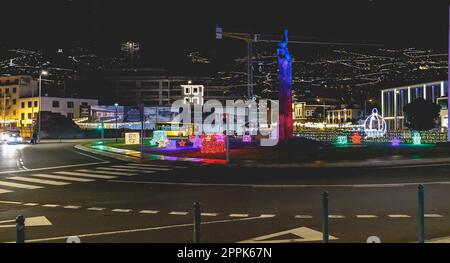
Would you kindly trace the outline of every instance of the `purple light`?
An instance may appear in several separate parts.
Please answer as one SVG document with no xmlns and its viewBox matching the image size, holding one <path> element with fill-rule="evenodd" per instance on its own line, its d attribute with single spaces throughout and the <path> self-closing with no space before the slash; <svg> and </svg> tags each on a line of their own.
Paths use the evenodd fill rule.
<svg viewBox="0 0 450 263">
<path fill-rule="evenodd" d="M 401 142 L 401 140 L 399 138 L 395 137 L 392 139 L 391 138 L 391 142 L 390 140 L 392 146 L 399 146 Z"/>
<path fill-rule="evenodd" d="M 245 142 L 251 142 L 252 140 L 251 135 L 243 135 L 242 141 Z"/>
</svg>

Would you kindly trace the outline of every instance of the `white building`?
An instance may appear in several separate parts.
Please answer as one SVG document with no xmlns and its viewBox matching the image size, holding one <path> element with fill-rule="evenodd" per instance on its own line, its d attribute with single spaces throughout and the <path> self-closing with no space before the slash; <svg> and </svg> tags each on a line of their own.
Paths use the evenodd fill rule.
<svg viewBox="0 0 450 263">
<path fill-rule="evenodd" d="M 47 112 L 58 113 L 71 119 L 80 118 L 82 108 L 91 106 L 98 105 L 98 100 L 94 99 L 66 98 L 52 97 L 41 97 L 42 109 L 43 112 Z M 39 97 L 28 97 L 19 99 L 19 108 L 16 114 L 19 122 L 24 126 L 31 125 L 33 118 L 37 117 L 37 113 L 39 112 Z"/>
</svg>

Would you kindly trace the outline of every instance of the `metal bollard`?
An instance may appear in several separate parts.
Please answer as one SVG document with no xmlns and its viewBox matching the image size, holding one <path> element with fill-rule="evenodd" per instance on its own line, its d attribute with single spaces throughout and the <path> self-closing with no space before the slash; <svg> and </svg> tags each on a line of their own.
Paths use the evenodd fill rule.
<svg viewBox="0 0 450 263">
<path fill-rule="evenodd" d="M 322 200 L 323 218 L 323 241 L 324 243 L 328 243 L 329 241 L 329 220 L 328 201 L 328 192 L 326 191 L 322 193 Z"/>
<path fill-rule="evenodd" d="M 194 219 L 194 243 L 200 243 L 201 227 L 201 210 L 200 203 L 196 201 L 195 201 L 193 205 Z"/>
<path fill-rule="evenodd" d="M 16 243 L 25 243 L 25 219 L 23 215 L 19 215 L 16 219 Z"/>
<path fill-rule="evenodd" d="M 425 230 L 424 205 L 424 187 L 421 183 L 418 187 L 418 217 L 419 231 L 418 236 L 419 234 L 418 242 L 420 243 L 424 243 L 425 241 Z"/>
</svg>

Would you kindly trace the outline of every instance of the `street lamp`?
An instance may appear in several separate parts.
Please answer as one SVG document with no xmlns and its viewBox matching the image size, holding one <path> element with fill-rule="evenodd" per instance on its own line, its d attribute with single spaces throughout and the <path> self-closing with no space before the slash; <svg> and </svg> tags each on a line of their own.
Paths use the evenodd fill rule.
<svg viewBox="0 0 450 263">
<path fill-rule="evenodd" d="M 38 90 L 39 96 L 39 109 L 38 114 L 39 118 L 38 123 L 38 130 L 37 137 L 38 141 L 40 141 L 41 123 L 41 119 L 42 103 L 42 76 L 48 76 L 48 74 L 49 74 L 47 70 L 41 70 L 39 77 L 39 92 Z M 34 107 L 34 102 L 33 105 Z"/>
<path fill-rule="evenodd" d="M 321 116 L 325 119 L 323 120 L 326 121 L 325 110 L 325 100 L 321 100 L 323 101 L 323 116 Z M 322 99 L 318 98 L 315 100 L 319 103 L 322 101 L 320 100 Z"/>
<path fill-rule="evenodd" d="M 115 108 L 115 121 L 116 137 L 116 144 L 118 141 L 118 108 L 119 104 L 117 103 L 114 104 Z"/>
<path fill-rule="evenodd" d="M 364 116 L 368 115 L 367 114 L 367 102 L 372 103 L 373 101 L 373 99 L 368 99 L 370 100 L 365 100 L 364 104 L 365 106 L 364 107 L 365 111 L 364 112 Z"/>
</svg>

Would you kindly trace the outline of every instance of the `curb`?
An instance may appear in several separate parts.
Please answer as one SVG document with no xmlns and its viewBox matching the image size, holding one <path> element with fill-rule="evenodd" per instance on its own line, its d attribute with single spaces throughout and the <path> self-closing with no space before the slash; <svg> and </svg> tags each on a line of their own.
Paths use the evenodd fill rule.
<svg viewBox="0 0 450 263">
<path fill-rule="evenodd" d="M 168 156 L 163 155 L 149 154 L 145 158 L 141 159 L 140 152 L 132 150 L 125 150 L 118 148 L 108 146 L 104 146 L 106 150 L 96 149 L 81 145 L 76 145 L 75 148 L 79 150 L 108 157 L 119 160 L 124 161 L 137 162 L 150 161 L 148 160 L 159 161 L 186 162 L 196 163 L 211 164 L 226 164 L 226 160 L 215 159 L 193 158 L 178 157 Z M 123 152 L 123 151 L 128 152 L 128 154 Z"/>
<path fill-rule="evenodd" d="M 232 166 L 246 167 L 253 168 L 403 168 L 413 166 L 441 165 L 450 165 L 450 158 L 436 158 L 425 160 L 409 160 L 387 161 L 378 160 L 355 162 L 322 162 L 302 163 L 304 164 L 298 163 L 260 164 L 245 163 L 243 164 L 232 164 Z"/>
<path fill-rule="evenodd" d="M 107 157 L 123 161 L 133 162 L 137 162 L 140 161 L 140 158 L 134 157 L 129 156 L 121 154 L 117 154 L 106 151 L 102 151 L 97 149 L 93 149 L 89 147 L 84 146 L 80 144 L 81 145 L 75 145 L 74 148 L 79 150 L 82 151 L 91 153 Z"/>
<path fill-rule="evenodd" d="M 450 165 L 450 157 L 443 157 L 439 158 L 414 160 L 389 160 L 375 159 L 357 162 L 352 161 L 332 162 L 325 162 L 319 161 L 307 163 L 275 163 L 271 164 L 257 163 L 231 163 L 226 165 L 233 167 L 260 168 L 309 168 L 313 169 L 322 168 L 384 168 L 395 169 L 406 168 L 412 166 L 423 166 L 446 165 Z M 131 150 L 126 150 L 129 154 L 120 152 L 125 150 L 107 146 L 106 150 L 95 149 L 81 145 L 76 145 L 75 148 L 79 150 L 88 152 L 124 161 L 138 162 L 142 162 L 139 152 Z M 166 156 L 165 155 L 149 154 L 145 160 L 174 161 L 215 164 L 226 164 L 225 160 L 215 159 L 190 158 Z"/>
</svg>

